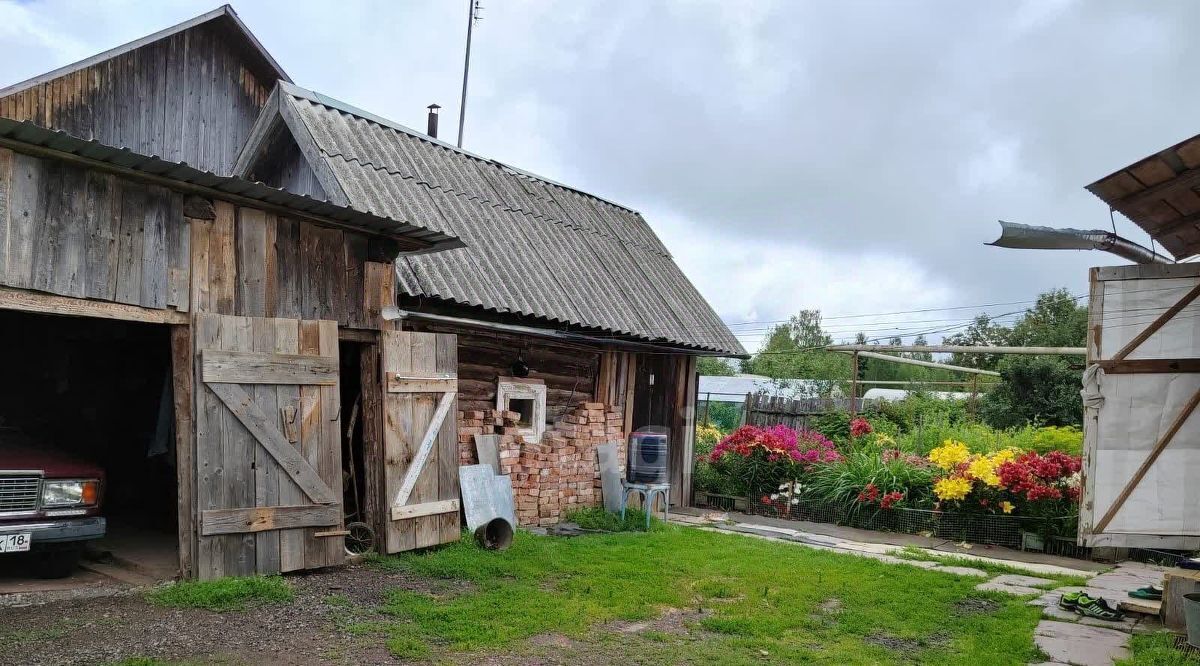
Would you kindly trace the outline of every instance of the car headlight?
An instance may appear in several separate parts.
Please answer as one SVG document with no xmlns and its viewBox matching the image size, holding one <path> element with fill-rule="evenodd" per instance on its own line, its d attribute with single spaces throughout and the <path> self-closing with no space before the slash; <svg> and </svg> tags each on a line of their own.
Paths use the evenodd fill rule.
<svg viewBox="0 0 1200 666">
<path fill-rule="evenodd" d="M 96 505 L 99 495 L 99 480 L 44 480 L 42 487 L 42 507 L 91 506 Z"/>
</svg>

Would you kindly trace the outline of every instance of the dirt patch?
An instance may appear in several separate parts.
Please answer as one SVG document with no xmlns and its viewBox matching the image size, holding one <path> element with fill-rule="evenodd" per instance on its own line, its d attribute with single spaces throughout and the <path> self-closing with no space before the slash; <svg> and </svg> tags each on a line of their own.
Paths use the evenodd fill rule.
<svg viewBox="0 0 1200 666">
<path fill-rule="evenodd" d="M 571 648 L 576 646 L 577 642 L 564 635 L 558 634 L 540 634 L 529 638 L 530 645 L 536 647 Z"/>
<path fill-rule="evenodd" d="M 843 602 L 837 598 L 830 598 L 818 604 L 817 608 L 820 613 L 826 615 L 834 615 L 841 612 L 844 606 Z"/>
<path fill-rule="evenodd" d="M 675 635 L 686 635 L 692 632 L 691 627 L 711 612 L 704 610 L 689 610 L 674 608 L 665 608 L 657 618 L 643 621 L 614 621 L 605 625 L 606 629 L 613 632 L 623 634 L 639 634 L 647 632 Z"/>
<path fill-rule="evenodd" d="M 147 603 L 139 594 L 14 608 L 0 608 L 0 663 L 49 664 L 97 664 L 138 657 L 234 664 L 397 663 L 375 639 L 338 631 L 336 621 L 350 609 L 372 615 L 370 608 L 382 601 L 387 587 L 403 586 L 404 576 L 359 566 L 332 571 L 286 577 L 296 590 L 295 602 L 224 613 L 195 609 L 164 608 Z"/>
<path fill-rule="evenodd" d="M 902 638 L 884 634 L 872 634 L 863 639 L 867 642 L 900 654 L 911 655 L 924 649 L 943 647 L 949 644 L 952 639 L 949 635 L 938 632 L 930 635 L 922 639 Z"/>
<path fill-rule="evenodd" d="M 915 653 L 923 648 L 922 642 L 914 639 L 901 638 L 883 634 L 872 634 L 863 639 L 868 643 L 874 644 L 889 650 L 889 651 L 907 654 Z"/>
<path fill-rule="evenodd" d="M 957 615 L 961 616 L 990 613 L 994 612 L 1000 608 L 1000 604 L 993 600 L 976 597 L 967 597 L 956 602 L 953 606 L 953 612 Z"/>
</svg>

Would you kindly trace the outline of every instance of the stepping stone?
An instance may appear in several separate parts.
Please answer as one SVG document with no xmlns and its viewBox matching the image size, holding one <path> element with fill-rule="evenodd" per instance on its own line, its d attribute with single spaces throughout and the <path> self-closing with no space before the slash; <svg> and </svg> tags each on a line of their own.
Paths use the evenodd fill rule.
<svg viewBox="0 0 1200 666">
<path fill-rule="evenodd" d="M 1145 634 L 1154 633 L 1163 630 L 1163 624 L 1159 618 L 1151 616 L 1142 616 L 1133 629 L 1133 634 Z"/>
<path fill-rule="evenodd" d="M 900 564 L 925 569 L 930 569 L 937 568 L 939 565 L 935 562 L 907 559 L 890 555 L 879 556 L 879 560 L 890 564 Z"/>
<path fill-rule="evenodd" d="M 1074 622 L 1079 619 L 1079 615 L 1073 611 L 1067 610 L 1060 607 L 1055 603 L 1043 607 L 1043 616 L 1050 619 L 1054 619 L 1069 622 Z"/>
<path fill-rule="evenodd" d="M 1067 663 L 1079 666 L 1110 666 L 1116 660 L 1129 658 L 1130 654 L 1126 646 L 1129 639 L 1129 635 L 1119 631 L 1080 624 L 1043 620 L 1035 627 L 1034 640 L 1036 645 L 1052 662 Z"/>
<path fill-rule="evenodd" d="M 1053 580 L 1038 577 L 1016 574 L 1004 574 L 992 579 L 992 582 L 1007 585 L 1012 585 L 1030 587 L 1036 587 L 1053 584 Z"/>
<path fill-rule="evenodd" d="M 1041 589 L 1017 585 L 1009 585 L 993 581 L 989 581 L 978 585 L 974 589 L 981 591 L 991 591 L 1000 592 L 1016 596 L 1035 595 L 1039 595 L 1043 593 Z"/>
<path fill-rule="evenodd" d="M 1078 620 L 1080 624 L 1091 626 L 1106 628 L 1127 633 L 1134 633 L 1138 620 L 1134 617 L 1127 615 L 1120 621 L 1108 621 L 1095 618 L 1085 617 L 1080 616 Z"/>
<path fill-rule="evenodd" d="M 964 576 L 987 577 L 988 575 L 985 571 L 969 567 L 953 566 L 947 566 L 939 565 L 931 568 L 931 570 L 946 573 Z"/>
</svg>

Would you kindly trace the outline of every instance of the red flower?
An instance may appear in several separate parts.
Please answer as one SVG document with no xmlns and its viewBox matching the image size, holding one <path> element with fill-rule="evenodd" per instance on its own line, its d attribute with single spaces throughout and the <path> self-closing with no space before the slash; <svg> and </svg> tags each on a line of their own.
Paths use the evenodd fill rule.
<svg viewBox="0 0 1200 666">
<path fill-rule="evenodd" d="M 894 505 L 903 500 L 903 493 L 896 491 L 892 491 L 882 496 L 880 503 L 881 508 L 886 509 L 891 509 Z"/>
<path fill-rule="evenodd" d="M 851 436 L 856 438 L 872 433 L 873 429 L 870 423 L 866 419 L 860 418 L 854 418 L 850 424 L 850 432 Z"/>
<path fill-rule="evenodd" d="M 879 489 L 872 483 L 868 483 L 863 490 L 859 493 L 857 501 L 861 503 L 870 503 L 875 501 L 879 496 Z"/>
<path fill-rule="evenodd" d="M 769 495 L 763 495 L 761 499 L 761 503 L 769 505 L 773 503 Z"/>
</svg>

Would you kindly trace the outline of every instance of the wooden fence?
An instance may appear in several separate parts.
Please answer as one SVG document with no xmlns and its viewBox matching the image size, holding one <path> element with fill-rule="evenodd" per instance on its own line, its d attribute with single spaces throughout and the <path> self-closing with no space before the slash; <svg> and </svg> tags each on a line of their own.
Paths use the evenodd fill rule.
<svg viewBox="0 0 1200 666">
<path fill-rule="evenodd" d="M 850 411 L 851 399 L 846 397 L 830 398 L 806 398 L 794 399 L 753 393 L 747 395 L 744 411 L 746 424 L 763 426 L 784 425 L 794 428 L 808 428 L 810 419 L 832 412 Z M 871 410 L 878 401 L 856 398 L 856 411 L 860 413 Z"/>
</svg>

